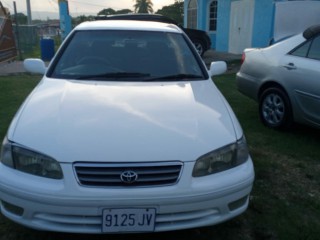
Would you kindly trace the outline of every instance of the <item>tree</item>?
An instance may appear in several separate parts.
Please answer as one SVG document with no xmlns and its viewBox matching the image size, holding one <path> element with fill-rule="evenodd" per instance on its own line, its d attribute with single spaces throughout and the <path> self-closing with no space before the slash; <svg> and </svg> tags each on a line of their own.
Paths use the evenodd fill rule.
<svg viewBox="0 0 320 240">
<path fill-rule="evenodd" d="M 116 11 L 115 10 L 111 8 L 106 8 L 108 9 L 104 9 L 99 12 L 98 15 L 112 15 L 116 13 Z"/>
<path fill-rule="evenodd" d="M 111 8 L 106 8 L 108 9 L 104 9 L 100 11 L 97 15 L 108 15 L 123 14 L 131 13 L 132 11 L 129 9 L 125 9 L 117 10 L 117 11 Z"/>
<path fill-rule="evenodd" d="M 116 14 L 125 14 L 132 13 L 132 10 L 128 9 L 124 9 L 116 11 Z"/>
<path fill-rule="evenodd" d="M 72 25 L 75 26 L 83 22 L 87 21 L 91 21 L 95 19 L 95 16 L 90 15 L 90 16 L 81 15 L 79 16 L 78 16 L 74 18 L 72 18 Z"/>
<path fill-rule="evenodd" d="M 14 23 L 15 21 L 16 19 L 17 21 L 17 23 L 23 25 L 27 24 L 28 20 L 27 21 L 27 16 L 25 14 L 21 13 L 17 13 L 16 17 L 14 13 L 11 18 L 13 21 Z"/>
<path fill-rule="evenodd" d="M 162 9 L 159 9 L 156 13 L 156 14 L 160 14 L 168 17 L 175 20 L 178 24 L 183 25 L 183 16 L 184 6 L 184 2 L 182 1 L 175 0 L 175 3 L 167 6 L 162 7 Z"/>
<path fill-rule="evenodd" d="M 134 11 L 137 13 L 153 13 L 153 4 L 151 0 L 135 0 L 136 2 L 136 4 L 134 4 Z"/>
</svg>

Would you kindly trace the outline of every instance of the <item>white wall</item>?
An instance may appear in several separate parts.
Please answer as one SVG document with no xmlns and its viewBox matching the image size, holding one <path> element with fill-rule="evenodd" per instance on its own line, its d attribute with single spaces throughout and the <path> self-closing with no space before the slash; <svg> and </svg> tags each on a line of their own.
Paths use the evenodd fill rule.
<svg viewBox="0 0 320 240">
<path fill-rule="evenodd" d="M 299 33 L 304 31 L 308 27 L 316 24 L 320 24 L 320 1 L 291 1 L 287 2 L 280 2 L 276 3 L 275 8 L 274 34 L 274 40 L 276 41 L 285 37 Z"/>
</svg>

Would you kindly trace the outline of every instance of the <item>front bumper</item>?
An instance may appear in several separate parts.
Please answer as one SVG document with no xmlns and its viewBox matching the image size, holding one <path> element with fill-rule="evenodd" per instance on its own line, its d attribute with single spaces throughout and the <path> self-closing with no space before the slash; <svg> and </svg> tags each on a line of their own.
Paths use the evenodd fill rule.
<svg viewBox="0 0 320 240">
<path fill-rule="evenodd" d="M 194 163 L 185 163 L 182 176 L 178 184 L 172 186 L 136 188 L 90 188 L 80 186 L 75 179 L 71 164 L 62 164 L 63 171 L 65 176 L 63 180 L 52 180 L 38 177 L 16 171 L 0 164 L 0 190 L 1 212 L 10 219 L 18 223 L 35 229 L 64 232 L 83 233 L 102 233 L 102 213 L 105 208 L 156 208 L 155 231 L 167 231 L 213 225 L 237 216 L 246 210 L 254 178 L 253 162 L 249 159 L 246 163 L 224 172 L 205 177 L 195 178 L 190 178 Z"/>
</svg>

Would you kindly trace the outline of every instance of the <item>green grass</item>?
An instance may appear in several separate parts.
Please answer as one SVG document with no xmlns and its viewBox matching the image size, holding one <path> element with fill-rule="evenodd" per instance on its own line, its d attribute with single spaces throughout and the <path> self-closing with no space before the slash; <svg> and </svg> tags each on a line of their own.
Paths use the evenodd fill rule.
<svg viewBox="0 0 320 240">
<path fill-rule="evenodd" d="M 234 110 L 245 132 L 255 167 L 256 177 L 249 208 L 244 214 L 230 221 L 214 226 L 203 228 L 163 233 L 130 235 L 132 236 L 118 235 L 107 236 L 53 233 L 43 232 L 28 229 L 13 223 L 0 214 L 0 239 L 28 239 L 32 240 L 37 239 L 41 240 L 58 239 L 135 239 L 190 239 L 203 240 L 264 239 L 286 239 L 290 240 L 301 239 L 306 240 L 319 239 L 320 233 L 320 147 L 320 131 L 303 126 L 297 126 L 292 130 L 284 132 L 279 132 L 265 127 L 260 123 L 257 111 L 257 103 L 238 93 L 235 86 L 235 75 L 231 74 L 216 78 L 215 82 L 227 99 Z M 28 75 L 0 77 L 0 137 L 4 136 L 7 128 L 15 112 L 23 100 L 37 83 L 41 77 Z"/>
<path fill-rule="evenodd" d="M 0 76 L 0 138 L 4 136 L 10 122 L 21 103 L 39 81 L 41 77 L 40 76 L 30 75 L 24 74 L 26 75 L 4 76 Z"/>
<path fill-rule="evenodd" d="M 243 96 L 236 90 L 235 81 L 235 76 L 233 75 L 225 75 L 216 79 L 215 82 L 227 99 L 235 112 L 245 132 L 255 167 L 256 177 L 249 210 L 243 215 L 239 219 L 246 223 L 250 233 L 245 239 L 319 239 L 320 231 L 320 191 L 319 187 L 320 179 L 320 162 L 319 158 L 320 154 L 320 130 L 310 128 L 303 126 L 296 126 L 292 130 L 284 132 L 277 131 L 264 127 L 259 120 L 257 103 Z"/>
</svg>

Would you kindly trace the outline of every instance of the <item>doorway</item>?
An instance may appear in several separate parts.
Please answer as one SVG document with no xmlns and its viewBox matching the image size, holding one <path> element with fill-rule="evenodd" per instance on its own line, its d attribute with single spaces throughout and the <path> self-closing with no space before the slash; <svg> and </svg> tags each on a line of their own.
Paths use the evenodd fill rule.
<svg viewBox="0 0 320 240">
<path fill-rule="evenodd" d="M 231 2 L 230 26 L 229 31 L 229 52 L 236 54 L 241 54 L 245 48 L 251 47 L 252 41 L 252 34 L 254 14 L 254 0 L 240 0 Z"/>
</svg>

